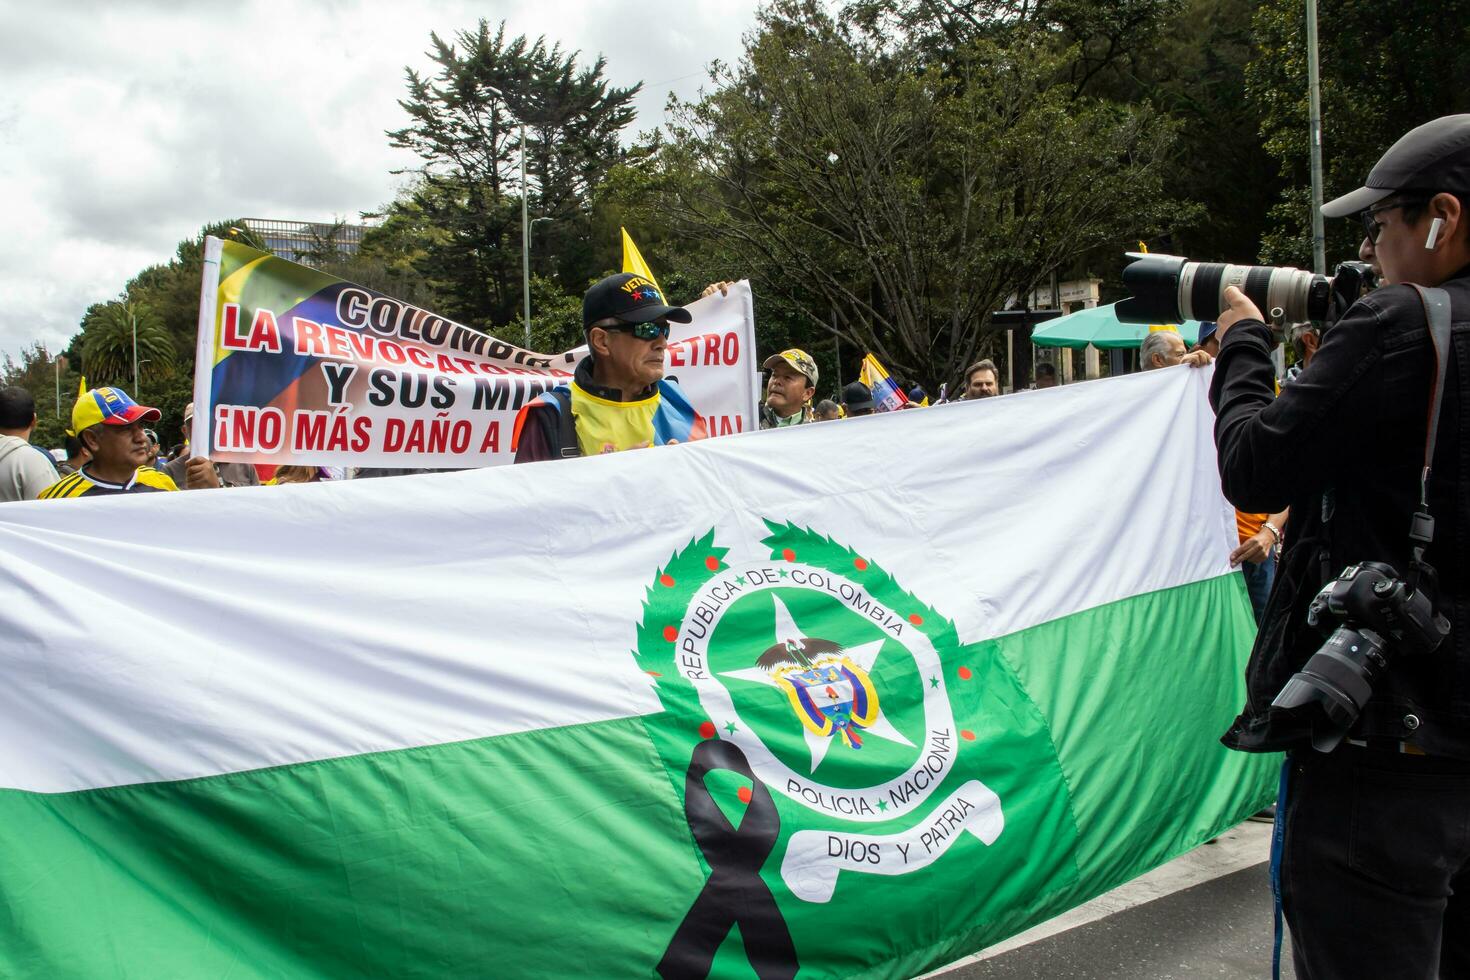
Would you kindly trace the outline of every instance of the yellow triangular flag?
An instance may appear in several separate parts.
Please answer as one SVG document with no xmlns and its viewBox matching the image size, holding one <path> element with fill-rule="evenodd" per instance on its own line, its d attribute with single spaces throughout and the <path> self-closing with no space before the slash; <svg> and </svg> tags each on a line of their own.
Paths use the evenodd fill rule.
<svg viewBox="0 0 1470 980">
<path fill-rule="evenodd" d="M 81 376 L 80 379 L 77 397 L 79 401 L 86 393 L 88 389 L 85 376 Z M 71 428 L 67 428 L 64 433 L 70 437 L 76 438 L 76 434 Z"/>
<path fill-rule="evenodd" d="M 662 289 L 641 255 L 635 243 L 625 228 L 620 228 L 622 234 L 623 250 L 623 272 L 639 275 L 649 280 L 661 294 Z"/>
</svg>

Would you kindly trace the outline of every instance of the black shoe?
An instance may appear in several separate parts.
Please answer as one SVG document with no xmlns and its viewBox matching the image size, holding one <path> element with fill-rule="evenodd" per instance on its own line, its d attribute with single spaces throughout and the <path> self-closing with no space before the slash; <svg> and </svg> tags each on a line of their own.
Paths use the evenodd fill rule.
<svg viewBox="0 0 1470 980">
<path fill-rule="evenodd" d="M 1276 819 L 1277 809 L 1274 804 L 1252 815 L 1248 819 L 1249 821 L 1265 823 L 1274 823 Z"/>
</svg>

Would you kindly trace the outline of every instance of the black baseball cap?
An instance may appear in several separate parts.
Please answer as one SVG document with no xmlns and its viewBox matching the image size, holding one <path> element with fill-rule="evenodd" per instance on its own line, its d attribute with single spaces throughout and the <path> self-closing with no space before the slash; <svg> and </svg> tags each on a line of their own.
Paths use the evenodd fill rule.
<svg viewBox="0 0 1470 980">
<path fill-rule="evenodd" d="M 684 307 L 668 306 L 658 285 L 642 275 L 622 273 L 605 278 L 592 286 L 583 297 L 584 332 L 599 321 L 614 317 L 628 324 L 646 323 L 666 317 L 673 322 L 690 323 L 693 317 Z"/>
<path fill-rule="evenodd" d="M 860 381 L 855 381 L 847 384 L 843 389 L 841 396 L 843 405 L 850 410 L 873 409 L 875 404 L 870 389 Z"/>
<path fill-rule="evenodd" d="M 1328 218 L 1349 217 L 1368 209 L 1397 192 L 1410 191 L 1454 193 L 1470 204 L 1470 114 L 1458 114 L 1441 117 L 1412 129 L 1389 148 L 1370 171 L 1363 187 L 1335 199 L 1322 206 L 1321 213 Z"/>
</svg>

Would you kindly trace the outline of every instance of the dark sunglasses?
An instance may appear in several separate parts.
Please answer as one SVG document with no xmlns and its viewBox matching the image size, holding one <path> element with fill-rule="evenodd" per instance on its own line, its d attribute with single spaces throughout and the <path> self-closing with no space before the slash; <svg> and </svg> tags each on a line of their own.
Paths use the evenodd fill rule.
<svg viewBox="0 0 1470 980">
<path fill-rule="evenodd" d="M 666 339 L 670 336 L 670 324 L 666 321 L 652 321 L 638 324 L 618 324 L 604 329 L 616 330 L 631 333 L 635 338 L 646 341 L 651 341 L 661 336 Z"/>
<path fill-rule="evenodd" d="M 1370 243 L 1377 243 L 1383 225 L 1375 218 L 1378 213 L 1400 208 L 1419 206 L 1425 203 L 1424 199 L 1415 198 L 1411 199 L 1403 199 L 1364 210 L 1359 215 L 1366 236 Z"/>
</svg>

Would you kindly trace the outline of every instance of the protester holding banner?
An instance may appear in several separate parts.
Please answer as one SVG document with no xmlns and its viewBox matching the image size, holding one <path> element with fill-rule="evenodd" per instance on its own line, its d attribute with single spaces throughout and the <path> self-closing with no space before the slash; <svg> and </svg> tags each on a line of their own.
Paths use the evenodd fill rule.
<svg viewBox="0 0 1470 980">
<path fill-rule="evenodd" d="M 221 486 L 254 486 L 260 483 L 259 477 L 253 465 L 245 463 L 213 463 L 210 467 L 213 479 L 204 475 L 202 466 L 195 463 L 189 451 L 190 447 L 187 440 L 182 451 L 170 462 L 158 467 L 181 489 L 194 489 Z M 184 427 L 186 436 L 192 427 L 193 413 L 193 403 L 188 403 L 183 410 Z M 191 478 L 190 473 L 196 470 L 196 475 Z"/>
<path fill-rule="evenodd" d="M 584 294 L 584 330 L 589 352 L 578 364 L 571 381 L 553 388 L 522 409 L 516 421 L 513 439 L 517 463 L 590 455 L 704 438 L 706 425 L 674 381 L 663 377 L 670 321 L 689 324 L 693 316 L 683 308 L 667 305 L 659 288 L 646 277 L 624 273 L 602 279 Z"/>
<path fill-rule="evenodd" d="M 815 360 L 806 352 L 798 348 L 791 348 L 766 358 L 761 367 L 770 372 L 767 384 L 767 397 L 760 409 L 760 428 L 768 429 L 808 423 L 816 420 L 811 404 L 814 397 L 819 375 Z"/>
<path fill-rule="evenodd" d="M 142 424 L 162 418 L 159 409 L 137 405 L 122 389 L 105 387 L 88 391 L 77 400 L 72 412 L 72 429 L 90 452 L 92 458 L 77 473 L 66 476 L 41 492 L 40 498 L 45 499 L 178 490 L 176 483 L 166 475 L 146 466 L 151 446 Z M 201 477 L 208 460 L 191 460 L 189 474 Z"/>
</svg>

